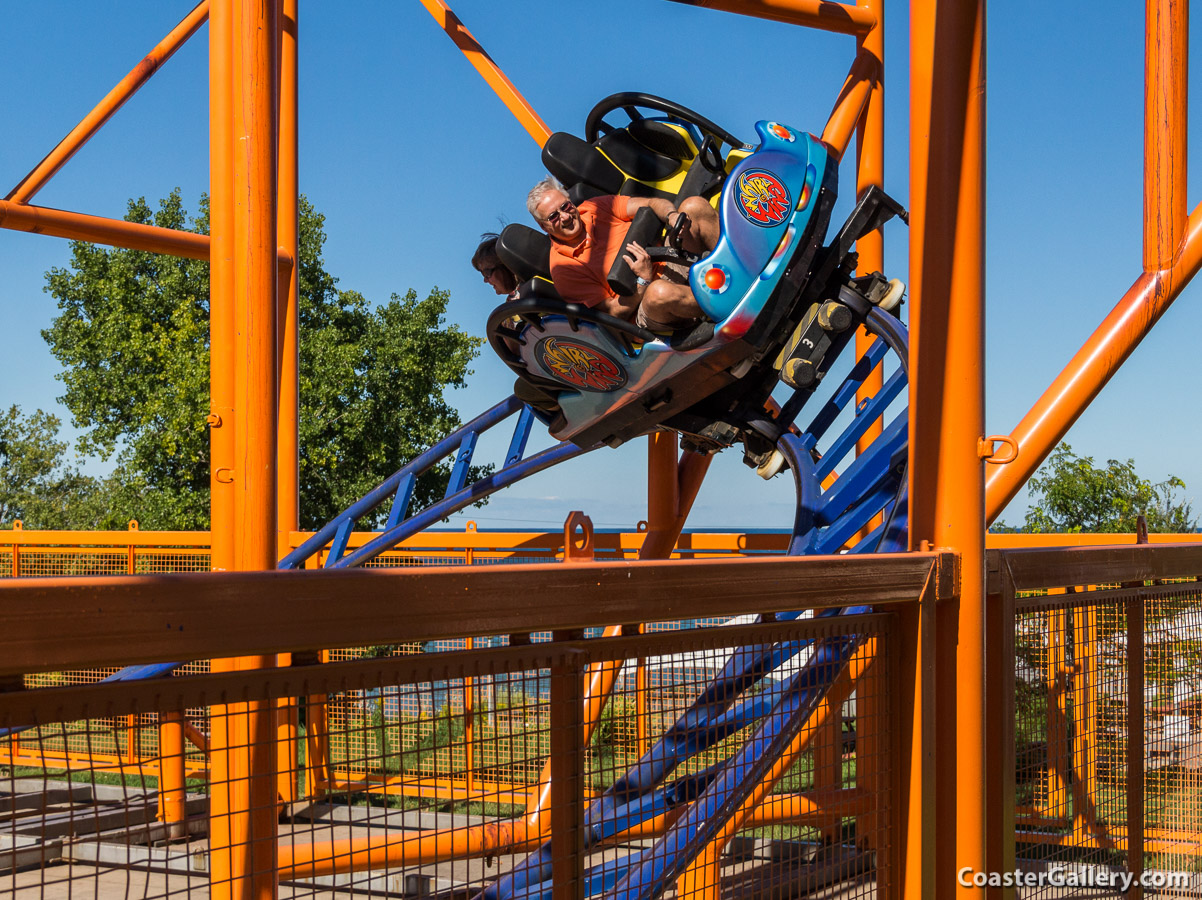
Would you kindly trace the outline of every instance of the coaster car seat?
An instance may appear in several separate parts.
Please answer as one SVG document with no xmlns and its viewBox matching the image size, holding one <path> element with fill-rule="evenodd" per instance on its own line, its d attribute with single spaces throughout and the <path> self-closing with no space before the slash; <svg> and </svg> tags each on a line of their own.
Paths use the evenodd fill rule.
<svg viewBox="0 0 1202 900">
<path fill-rule="evenodd" d="M 584 138 L 554 134 L 543 152 L 547 168 L 579 196 L 586 191 L 672 197 L 710 196 L 718 211 L 722 234 L 713 251 L 691 262 L 688 285 L 712 326 L 712 333 L 660 335 L 550 293 L 549 238 L 536 230 L 511 224 L 502 234 L 498 255 L 524 281 L 518 300 L 501 305 L 489 316 L 488 333 L 493 348 L 518 375 L 558 386 L 559 415 L 542 414 L 554 436 L 587 447 L 601 441 L 612 446 L 662 427 L 681 431 L 686 446 L 709 452 L 742 440 L 752 463 L 767 456 L 787 421 L 766 421 L 764 405 L 780 379 L 801 393 L 811 392 L 874 303 L 900 299 L 900 291 L 878 274 L 854 279 L 853 240 L 903 210 L 880 191 L 868 191 L 831 245 L 823 245 L 837 191 L 837 161 L 820 139 L 776 122 L 760 121 L 755 126 L 760 142 L 753 149 L 703 117 L 672 102 L 642 94 L 617 94 L 600 102 L 588 116 Z M 625 112 L 629 122 L 617 128 L 604 121 L 616 109 Z M 680 257 L 669 248 L 655 248 L 653 258 Z"/>
</svg>

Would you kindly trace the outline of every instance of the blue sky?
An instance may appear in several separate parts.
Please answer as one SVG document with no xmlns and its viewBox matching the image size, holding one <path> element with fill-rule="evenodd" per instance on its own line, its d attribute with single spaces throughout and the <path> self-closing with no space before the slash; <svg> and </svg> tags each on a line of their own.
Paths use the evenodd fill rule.
<svg viewBox="0 0 1202 900">
<path fill-rule="evenodd" d="M 1140 268 L 1143 69 L 1143 4 L 1106 0 L 1088 9 L 1017 0 L 992 4 L 988 26 L 987 431 L 1007 433 L 1137 276 Z M 525 219 L 524 193 L 543 173 L 535 145 L 417 1 L 343 3 L 301 3 L 300 187 L 326 216 L 328 271 L 372 300 L 437 286 L 451 291 L 450 319 L 477 335 L 496 300 L 467 262 L 480 232 Z M 746 138 L 761 117 L 820 132 L 854 52 L 853 39 L 666 2 L 458 1 L 453 8 L 553 129 L 579 132 L 593 103 L 616 90 L 639 90 L 676 99 Z M 4 96 L 5 140 L 0 145 L 0 195 L 14 185 L 191 7 L 191 0 L 135 0 L 98 4 L 43 0 L 4 5 L 10 70 L 29 74 Z M 191 210 L 208 183 L 207 27 L 200 31 L 36 198 L 38 204 L 120 217 L 130 196 L 159 199 L 178 186 Z M 1140 473 L 1158 480 L 1173 472 L 1186 480 L 1188 497 L 1202 497 L 1202 465 L 1183 364 L 1202 325 L 1197 287 L 1190 286 L 1067 437 L 1077 451 L 1102 459 L 1134 457 Z M 0 360 L 4 365 L 0 404 L 55 410 L 69 426 L 69 413 L 58 405 L 58 367 L 39 334 L 55 314 L 54 300 L 43 292 L 45 270 L 68 262 L 68 242 L 0 229 Z M 631 527 L 645 516 L 645 441 L 601 452 L 516 486 L 467 516 L 490 528 L 556 528 L 570 509 L 584 509 L 599 527 Z M 783 527 L 791 521 L 792 487 L 786 476 L 764 484 L 731 451 L 714 463 L 691 520 L 692 526 Z M 907 4 L 893 1 L 886 15 L 886 189 L 907 205 Z M 451 395 L 466 420 L 508 394 L 512 378 L 485 349 L 466 388 Z M 892 223 L 886 231 L 886 274 L 906 278 L 905 226 Z M 847 210 L 852 187 L 848 165 L 836 219 Z M 1022 495 L 1003 517 L 1022 520 Z"/>
</svg>

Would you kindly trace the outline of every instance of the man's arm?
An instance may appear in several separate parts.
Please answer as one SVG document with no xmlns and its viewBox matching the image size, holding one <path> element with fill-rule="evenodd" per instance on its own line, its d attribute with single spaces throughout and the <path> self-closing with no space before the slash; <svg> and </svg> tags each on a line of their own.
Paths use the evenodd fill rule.
<svg viewBox="0 0 1202 900">
<path fill-rule="evenodd" d="M 644 207 L 650 207 L 662 223 L 667 223 L 669 215 L 676 211 L 676 207 L 668 200 L 660 198 L 626 197 L 626 212 L 632 218 L 637 211 Z"/>
</svg>

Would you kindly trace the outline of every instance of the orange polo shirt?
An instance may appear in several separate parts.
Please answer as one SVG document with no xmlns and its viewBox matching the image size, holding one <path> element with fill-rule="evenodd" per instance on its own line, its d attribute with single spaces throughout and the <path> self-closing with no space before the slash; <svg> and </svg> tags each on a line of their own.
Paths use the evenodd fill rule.
<svg viewBox="0 0 1202 900">
<path fill-rule="evenodd" d="M 618 295 L 610 289 L 607 279 L 610 268 L 625 248 L 627 231 L 632 218 L 627 209 L 627 196 L 600 196 L 577 205 L 585 234 L 584 240 L 572 247 L 553 240 L 550 261 L 551 272 L 556 289 L 564 299 L 592 307 Z"/>
</svg>

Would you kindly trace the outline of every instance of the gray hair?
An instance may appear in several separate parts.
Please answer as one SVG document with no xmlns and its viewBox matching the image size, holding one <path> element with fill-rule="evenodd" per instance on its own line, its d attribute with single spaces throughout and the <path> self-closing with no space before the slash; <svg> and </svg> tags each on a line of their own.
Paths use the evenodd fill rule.
<svg viewBox="0 0 1202 900">
<path fill-rule="evenodd" d="M 538 221 L 542 221 L 536 211 L 539 204 L 547 193 L 554 191 L 558 191 L 566 195 L 567 191 L 564 187 L 554 176 L 549 175 L 540 181 L 530 190 L 527 200 L 527 208 L 530 214 Z"/>
</svg>

